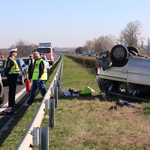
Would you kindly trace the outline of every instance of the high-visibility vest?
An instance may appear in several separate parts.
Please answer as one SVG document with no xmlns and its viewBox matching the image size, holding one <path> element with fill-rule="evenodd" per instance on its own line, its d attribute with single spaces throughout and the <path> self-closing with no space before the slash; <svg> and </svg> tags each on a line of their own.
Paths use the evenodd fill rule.
<svg viewBox="0 0 150 150">
<path fill-rule="evenodd" d="M 15 59 L 14 61 L 14 59 L 10 57 L 6 59 L 5 63 L 4 68 L 6 68 L 6 66 L 8 59 L 11 59 L 14 63 L 14 64 L 10 70 L 8 74 L 19 74 L 20 73 L 19 70 L 20 72 L 19 67 L 17 63 Z"/>
<path fill-rule="evenodd" d="M 40 60 L 36 60 L 33 72 L 32 79 L 33 80 L 38 80 L 39 74 L 39 66 L 41 62 L 42 61 L 43 61 L 44 65 L 44 72 L 40 79 L 43 80 L 47 80 L 47 72 L 44 61 L 43 60 L 44 59 L 38 59 Z"/>
</svg>

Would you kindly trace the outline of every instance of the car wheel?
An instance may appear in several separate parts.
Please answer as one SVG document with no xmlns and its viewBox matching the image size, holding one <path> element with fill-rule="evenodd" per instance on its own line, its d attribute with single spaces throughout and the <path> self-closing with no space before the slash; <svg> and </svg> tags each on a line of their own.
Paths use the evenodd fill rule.
<svg viewBox="0 0 150 150">
<path fill-rule="evenodd" d="M 140 51 L 135 47 L 130 47 L 132 46 L 128 47 L 127 48 L 129 52 L 130 53 L 134 55 L 136 55 L 140 54 Z"/>
<path fill-rule="evenodd" d="M 128 50 L 125 46 L 121 45 L 117 45 L 113 47 L 111 51 L 111 58 L 113 62 L 122 62 L 126 60 L 127 58 L 128 60 L 129 55 Z"/>
<path fill-rule="evenodd" d="M 3 89 L 2 97 L 0 99 L 0 104 L 2 104 L 3 103 L 5 98 L 5 93 Z"/>
<path fill-rule="evenodd" d="M 24 76 L 22 74 L 20 84 L 21 85 L 25 84 L 24 83 Z"/>
</svg>

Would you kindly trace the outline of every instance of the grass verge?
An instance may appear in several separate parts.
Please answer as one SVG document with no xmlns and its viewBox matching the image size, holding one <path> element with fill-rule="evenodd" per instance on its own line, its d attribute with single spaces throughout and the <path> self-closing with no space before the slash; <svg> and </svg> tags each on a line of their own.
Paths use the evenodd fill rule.
<svg viewBox="0 0 150 150">
<path fill-rule="evenodd" d="M 54 149 L 77 150 L 90 149 L 94 149 L 101 150 L 106 149 L 110 150 L 114 149 L 133 150 L 139 150 L 150 149 L 149 138 L 150 140 L 150 120 L 149 122 L 150 108 L 149 103 L 140 103 L 134 102 L 130 103 L 136 107 L 131 108 L 127 107 L 117 107 L 117 110 L 109 110 L 110 107 L 115 105 L 116 101 L 121 97 L 109 97 L 103 98 L 100 94 L 97 85 L 95 77 L 90 68 L 85 68 L 81 65 L 66 57 L 64 57 L 64 65 L 62 81 L 61 87 L 66 89 L 71 88 L 80 90 L 84 89 L 85 86 L 89 86 L 96 91 L 92 95 L 75 97 L 67 97 L 65 98 L 60 95 L 59 96 L 58 106 L 55 111 L 55 128 L 50 128 L 49 141 L 50 145 L 49 148 L 53 150 Z M 48 119 L 43 119 L 42 126 L 49 126 Z M 49 115 L 47 110 L 45 115 Z M 33 148 L 38 150 L 38 147 Z"/>
</svg>

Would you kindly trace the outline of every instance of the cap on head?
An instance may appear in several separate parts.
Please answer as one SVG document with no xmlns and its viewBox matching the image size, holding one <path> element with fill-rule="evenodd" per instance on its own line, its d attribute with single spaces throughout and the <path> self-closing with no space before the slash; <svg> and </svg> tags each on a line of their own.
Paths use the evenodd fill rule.
<svg viewBox="0 0 150 150">
<path fill-rule="evenodd" d="M 12 53 L 10 52 L 17 52 L 17 48 L 13 49 L 12 49 L 8 52 Z"/>
</svg>

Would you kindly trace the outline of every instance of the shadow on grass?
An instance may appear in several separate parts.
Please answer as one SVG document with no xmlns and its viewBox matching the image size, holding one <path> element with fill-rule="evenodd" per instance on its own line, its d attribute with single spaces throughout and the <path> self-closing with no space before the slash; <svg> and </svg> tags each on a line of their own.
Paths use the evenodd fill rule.
<svg viewBox="0 0 150 150">
<path fill-rule="evenodd" d="M 149 102 L 137 100 L 126 98 L 119 96 L 108 95 L 105 97 L 104 98 L 101 94 L 95 95 L 90 94 L 86 95 L 81 95 L 77 97 L 78 96 L 66 96 L 66 97 L 60 94 L 59 95 L 59 99 L 65 99 L 72 100 L 76 98 L 78 100 L 84 100 L 82 101 L 86 100 L 91 101 L 97 99 L 102 102 L 115 102 L 121 99 L 122 100 L 126 101 L 130 103 L 137 103 L 139 104 L 144 102 L 145 103 L 149 103 Z"/>
<path fill-rule="evenodd" d="M 15 113 L 11 115 L 5 115 L 0 121 L 3 122 L 3 121 L 6 122 L 5 119 L 9 120 L 8 119 L 8 118 L 11 119 L 12 117 L 12 121 L 9 123 L 8 124 L 5 128 L 4 131 L 2 131 L 0 138 L 0 147 L 1 147 L 3 143 L 12 132 L 15 127 L 18 123 L 24 116 L 26 112 L 27 111 L 28 111 L 28 107 L 22 107 L 17 110 L 15 109 L 17 108 L 13 108 L 11 109 L 15 112 L 16 111 L 18 112 Z M 41 102 L 43 98 L 36 98 L 34 101 L 33 106 L 29 106 L 33 108 L 30 110 L 29 111 L 35 111 L 36 114 L 38 108 L 35 107 L 36 103 L 41 103 Z M 24 125 L 23 124 L 21 128 L 23 128 Z M 37 110 L 34 110 L 34 106 L 36 109 Z M 36 94 L 37 95 L 39 92 L 36 93 Z M 20 139 L 19 144 L 21 140 L 22 139 Z"/>
</svg>

